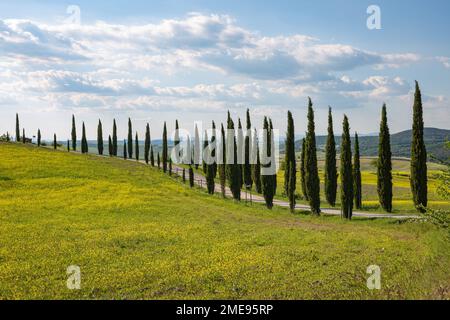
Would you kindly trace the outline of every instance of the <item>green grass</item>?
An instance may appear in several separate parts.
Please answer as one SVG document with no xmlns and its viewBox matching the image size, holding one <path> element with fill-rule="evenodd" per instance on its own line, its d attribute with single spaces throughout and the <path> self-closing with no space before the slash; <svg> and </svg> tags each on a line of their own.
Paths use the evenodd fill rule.
<svg viewBox="0 0 450 320">
<path fill-rule="evenodd" d="M 399 223 L 395 220 L 363 220 L 343 221 L 337 217 L 324 216 L 317 218 L 304 213 L 292 215 L 286 209 L 276 208 L 270 212 L 260 205 L 247 206 L 206 194 L 203 190 L 189 188 L 157 170 L 131 161 L 74 154 L 29 146 L 0 143 L 0 299 L 57 299 L 207 299 L 294 299 L 449 298 L 450 245 L 447 231 L 424 223 Z M 380 265 L 382 273 L 382 290 L 372 291 L 366 288 L 366 267 L 373 264 Z M 81 290 L 67 290 L 66 285 L 66 268 L 70 265 L 81 266 Z"/>
</svg>

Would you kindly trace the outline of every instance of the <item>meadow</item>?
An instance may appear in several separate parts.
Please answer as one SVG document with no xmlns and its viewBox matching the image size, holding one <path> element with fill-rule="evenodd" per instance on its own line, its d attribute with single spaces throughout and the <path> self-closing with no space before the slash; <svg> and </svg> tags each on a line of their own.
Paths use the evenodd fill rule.
<svg viewBox="0 0 450 320">
<path fill-rule="evenodd" d="M 307 212 L 289 213 L 288 209 L 274 208 L 271 212 L 259 204 L 247 205 L 207 194 L 204 190 L 190 188 L 179 180 L 156 169 L 133 161 L 63 152 L 27 145 L 0 142 L 0 266 L 0 299 L 343 299 L 432 299 L 450 298 L 450 244 L 448 231 L 429 224 L 391 219 L 370 220 L 356 218 L 349 222 L 333 216 L 312 217 Z M 369 290 L 366 285 L 368 265 L 378 265 L 381 269 L 381 290 Z M 81 290 L 69 290 L 66 286 L 67 277 L 66 270 L 72 264 L 81 268 Z"/>
</svg>

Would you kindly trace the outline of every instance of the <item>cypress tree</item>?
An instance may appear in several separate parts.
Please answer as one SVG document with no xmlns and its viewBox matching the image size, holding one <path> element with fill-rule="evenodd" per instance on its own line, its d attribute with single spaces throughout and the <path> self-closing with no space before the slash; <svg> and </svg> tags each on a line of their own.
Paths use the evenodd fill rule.
<svg viewBox="0 0 450 320">
<path fill-rule="evenodd" d="M 262 193 L 261 176 L 261 164 L 260 160 L 259 147 L 256 128 L 255 127 L 254 131 L 252 152 L 254 159 L 252 167 L 252 179 L 254 182 L 255 187 L 255 191 L 260 194 Z"/>
<path fill-rule="evenodd" d="M 205 151 L 206 155 L 205 153 L 206 170 L 206 175 L 207 189 L 209 194 L 214 194 L 215 190 L 214 172 L 214 168 L 212 164 L 211 165 L 212 160 L 211 157 L 211 151 L 212 151 L 209 145 L 207 145 Z"/>
<path fill-rule="evenodd" d="M 194 149 L 194 161 L 195 169 L 198 169 L 200 162 L 201 164 L 201 158 L 200 160 L 201 154 L 200 147 L 201 149 L 200 143 L 200 139 L 199 134 L 198 127 L 199 126 L 195 125 L 195 130 Z"/>
<path fill-rule="evenodd" d="M 72 150 L 75 151 L 76 151 L 77 145 L 77 138 L 76 129 L 75 118 L 73 114 L 72 116 L 72 129 L 71 133 L 72 145 Z"/>
<path fill-rule="evenodd" d="M 305 166 L 306 162 L 306 138 L 303 138 L 302 140 L 301 161 L 300 165 L 301 179 L 301 183 L 303 196 L 306 201 L 308 201 L 308 196 L 306 184 L 306 170 Z"/>
<path fill-rule="evenodd" d="M 123 156 L 124 160 L 127 160 L 127 142 L 128 141 L 124 140 L 123 147 Z M 112 151 L 114 149 L 113 145 L 112 147 Z"/>
<path fill-rule="evenodd" d="M 111 136 L 110 134 L 108 137 L 108 148 L 109 156 L 112 157 L 113 155 L 113 146 Z"/>
<path fill-rule="evenodd" d="M 117 120 L 113 119 L 113 126 L 112 143 L 112 147 L 113 155 L 116 156 L 118 155 L 118 147 L 117 134 L 117 130 L 116 121 Z"/>
<path fill-rule="evenodd" d="M 353 186 L 352 163 L 351 140 L 350 141 L 349 125 L 347 116 L 344 116 L 343 125 L 343 132 L 341 141 L 340 156 L 340 175 L 341 185 L 340 189 L 341 197 L 341 214 L 343 218 L 350 219 L 352 218 L 353 202 Z"/>
<path fill-rule="evenodd" d="M 428 200 L 427 197 L 427 153 L 424 141 L 423 132 L 424 130 L 423 113 L 421 93 L 417 80 L 415 83 L 415 92 L 413 110 L 413 123 L 412 134 L 410 178 L 411 189 L 414 204 L 419 211 L 423 212 L 427 205 Z"/>
<path fill-rule="evenodd" d="M 221 140 L 219 152 L 219 158 L 220 156 L 218 168 L 219 174 L 219 179 L 221 187 L 221 192 L 223 197 L 225 198 L 226 194 L 226 188 L 225 190 L 226 180 L 226 147 L 225 132 L 223 124 L 221 124 Z"/>
<path fill-rule="evenodd" d="M 276 169 L 275 157 L 275 152 L 272 152 L 273 151 L 275 151 L 275 144 L 273 126 L 272 119 L 270 118 L 269 117 L 270 136 L 271 145 L 273 149 L 270 153 L 271 161 L 271 163 L 274 167 Z M 277 185 L 277 177 L 276 170 L 275 171 L 275 172 L 272 176 L 273 194 L 276 195 Z"/>
<path fill-rule="evenodd" d="M 250 189 L 251 189 L 253 184 L 251 159 L 252 151 L 253 144 L 252 143 L 251 122 L 249 109 L 247 109 L 246 116 L 246 128 L 245 141 L 244 164 L 243 168 L 244 184 Z"/>
<path fill-rule="evenodd" d="M 186 177 L 185 168 L 183 168 L 182 176 L 182 180 L 184 184 L 186 181 Z"/>
<path fill-rule="evenodd" d="M 67 151 L 70 152 L 70 140 L 67 140 Z"/>
<path fill-rule="evenodd" d="M 273 183 L 274 183 L 273 176 L 270 171 L 269 167 L 270 168 L 272 164 L 270 160 L 269 162 L 262 165 L 262 173 L 261 177 L 262 191 L 265 201 L 266 205 L 268 209 L 272 209 L 273 205 L 274 190 L 275 190 Z M 272 140 L 271 136 L 272 134 L 267 117 L 264 117 L 263 129 L 264 129 L 263 149 L 263 153 L 266 158 L 272 158 L 272 143 L 271 145 Z"/>
<path fill-rule="evenodd" d="M 294 122 L 291 111 L 288 111 L 288 123 L 286 136 L 285 147 L 285 166 L 286 164 L 285 173 L 285 191 L 287 196 L 288 196 L 291 212 L 294 212 L 295 208 L 295 201 L 296 179 L 296 170 L 295 147 L 295 135 Z"/>
<path fill-rule="evenodd" d="M 99 155 L 103 155 L 104 148 L 103 141 L 103 133 L 101 120 L 99 119 L 97 134 L 97 139 L 98 151 Z"/>
<path fill-rule="evenodd" d="M 182 151 L 180 145 L 179 129 L 179 125 L 178 120 L 176 120 L 175 125 L 174 143 L 174 147 L 171 154 L 175 156 L 175 159 L 174 159 L 177 163 L 181 163 L 182 161 Z"/>
<path fill-rule="evenodd" d="M 173 159 L 169 158 L 169 176 L 172 176 L 172 160 Z"/>
<path fill-rule="evenodd" d="M 234 159 L 227 159 L 226 174 L 230 189 L 234 199 L 236 200 L 240 200 L 241 194 L 241 178 L 242 176 L 240 168 L 241 164 L 238 164 L 238 159 L 237 144 L 234 129 L 235 131 L 234 123 L 228 111 L 227 128 L 227 155 L 234 155 Z"/>
<path fill-rule="evenodd" d="M 145 139 L 144 146 L 144 157 L 146 164 L 149 164 L 150 148 L 150 143 L 151 145 L 150 138 L 150 130 L 149 125 L 147 122 L 146 129 Z"/>
<path fill-rule="evenodd" d="M 128 120 L 128 158 L 131 159 L 133 158 L 133 144 L 132 127 L 132 123 L 130 117 Z"/>
<path fill-rule="evenodd" d="M 244 172 L 245 156 L 244 143 L 243 130 L 240 118 L 238 118 L 237 142 L 237 156 L 240 173 L 240 189 L 242 189 L 244 182 Z"/>
<path fill-rule="evenodd" d="M 139 145 L 138 134 L 136 131 L 135 138 L 135 153 L 136 161 L 139 161 Z"/>
<path fill-rule="evenodd" d="M 389 126 L 388 128 L 386 107 L 385 103 L 382 108 L 382 113 L 381 118 L 379 140 L 378 154 L 377 167 L 377 190 L 380 204 L 383 209 L 388 212 L 392 212 L 392 169 L 390 139 Z"/>
<path fill-rule="evenodd" d="M 54 136 L 53 146 L 56 151 L 57 148 L 57 138 L 55 133 Z"/>
<path fill-rule="evenodd" d="M 18 113 L 16 113 L 16 142 L 20 142 L 20 131 L 19 118 Z"/>
<path fill-rule="evenodd" d="M 6 138 L 7 142 L 10 142 L 10 138 L 9 133 L 7 130 Z"/>
<path fill-rule="evenodd" d="M 305 167 L 305 172 L 306 188 L 311 209 L 312 213 L 316 215 L 320 215 L 320 183 L 317 164 L 316 143 L 315 134 L 314 113 L 311 100 L 309 97 L 308 108 L 308 132 L 306 140 Z"/>
<path fill-rule="evenodd" d="M 41 134 L 40 129 L 38 129 L 37 138 L 37 144 L 39 148 L 41 145 Z M 9 136 L 7 140 L 9 141 Z"/>
<path fill-rule="evenodd" d="M 212 121 L 212 129 L 211 144 L 212 146 L 211 155 L 213 159 L 212 163 L 213 169 L 213 176 L 215 179 L 217 172 L 217 166 L 216 151 L 217 147 L 216 130 L 216 126 L 214 121 Z"/>
<path fill-rule="evenodd" d="M 153 147 L 154 146 L 150 145 L 150 163 L 153 168 L 155 165 L 154 154 Z"/>
<path fill-rule="evenodd" d="M 337 182 L 338 174 L 337 176 L 336 157 L 336 147 L 333 127 L 332 112 L 330 106 L 328 116 L 328 133 L 326 145 L 325 166 L 324 180 L 325 190 L 326 199 L 329 204 L 334 207 L 336 203 L 337 187 Z"/>
<path fill-rule="evenodd" d="M 354 190 L 354 204 L 356 209 L 361 209 L 362 207 L 362 193 L 361 180 L 360 159 L 359 142 L 358 135 L 359 134 L 355 133 L 355 146 L 354 155 L 353 168 Z"/>
<path fill-rule="evenodd" d="M 23 128 L 22 143 L 25 144 L 26 142 L 26 140 L 25 129 Z"/>
<path fill-rule="evenodd" d="M 189 183 L 191 188 L 195 187 L 194 186 L 194 174 L 193 170 L 192 165 L 189 165 Z"/>
<path fill-rule="evenodd" d="M 160 168 L 160 163 L 161 165 L 160 158 L 160 154 L 158 151 L 157 156 L 157 164 L 159 170 Z"/>
<path fill-rule="evenodd" d="M 207 172 L 207 162 L 204 160 L 210 157 L 206 154 L 209 152 L 208 147 L 209 144 L 207 132 L 205 129 L 204 136 L 203 147 L 203 151 L 202 153 L 204 154 L 202 158 L 202 169 L 206 176 Z"/>
<path fill-rule="evenodd" d="M 81 146 L 82 150 L 81 150 L 83 154 L 88 153 L 88 146 L 86 136 L 86 134 L 85 125 L 83 121 L 82 126 L 82 135 Z"/>
<path fill-rule="evenodd" d="M 164 122 L 163 135 L 163 142 L 162 159 L 163 171 L 164 173 L 167 172 L 168 153 L 168 146 L 167 135 L 167 131 L 166 122 Z"/>
</svg>

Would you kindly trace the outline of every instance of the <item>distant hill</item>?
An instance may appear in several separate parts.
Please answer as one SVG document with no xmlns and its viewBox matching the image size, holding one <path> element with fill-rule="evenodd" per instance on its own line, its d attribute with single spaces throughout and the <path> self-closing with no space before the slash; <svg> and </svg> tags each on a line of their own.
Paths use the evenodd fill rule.
<svg viewBox="0 0 450 320">
<path fill-rule="evenodd" d="M 445 141 L 450 140 L 450 130 L 433 128 L 424 128 L 424 137 L 428 155 L 429 161 L 448 161 L 450 154 L 450 150 L 444 148 Z M 391 148 L 393 156 L 410 158 L 410 154 L 412 130 L 408 130 L 397 133 L 391 135 Z M 361 155 L 366 156 L 377 156 L 378 150 L 378 136 L 360 136 L 359 139 Z M 316 139 L 317 146 L 319 150 L 324 150 L 326 143 L 327 136 L 317 136 Z M 340 136 L 336 136 L 337 149 L 339 150 L 341 137 Z M 296 142 L 296 149 L 301 150 L 301 139 Z M 285 148 L 282 145 L 280 149 Z"/>
</svg>

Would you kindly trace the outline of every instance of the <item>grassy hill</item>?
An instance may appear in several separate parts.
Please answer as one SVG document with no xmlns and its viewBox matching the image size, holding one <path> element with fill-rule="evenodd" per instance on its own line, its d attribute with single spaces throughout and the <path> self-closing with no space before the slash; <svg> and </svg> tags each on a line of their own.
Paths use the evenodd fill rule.
<svg viewBox="0 0 450 320">
<path fill-rule="evenodd" d="M 42 298 L 83 299 L 242 299 L 258 299 L 393 298 L 449 298 L 450 244 L 447 231 L 424 223 L 399 223 L 394 220 L 363 220 L 343 221 L 337 217 L 324 216 L 317 218 L 305 213 L 291 214 L 286 209 L 276 208 L 270 211 L 259 205 L 247 206 L 206 194 L 204 190 L 192 189 L 155 169 L 132 161 L 63 152 L 26 145 L 0 143 L 0 299 Z M 374 264 L 379 265 L 382 273 L 381 290 L 368 290 L 366 268 Z M 81 290 L 69 290 L 66 286 L 67 277 L 66 270 L 71 264 L 81 267 Z"/>
<path fill-rule="evenodd" d="M 450 140 L 450 130 L 431 128 L 424 128 L 424 139 L 430 161 L 436 161 L 435 158 L 439 161 L 448 161 L 450 157 L 450 150 L 443 148 L 445 142 Z M 391 145 L 392 155 L 396 157 L 403 157 L 410 158 L 411 139 L 412 133 L 411 129 L 399 133 L 391 134 Z M 359 136 L 360 150 L 362 156 L 377 156 L 378 152 L 378 136 Z M 316 139 L 318 148 L 324 150 L 326 143 L 327 136 L 317 136 Z M 339 150 L 341 136 L 336 135 L 336 141 L 337 147 Z M 301 140 L 295 142 L 297 150 L 301 150 Z"/>
</svg>

